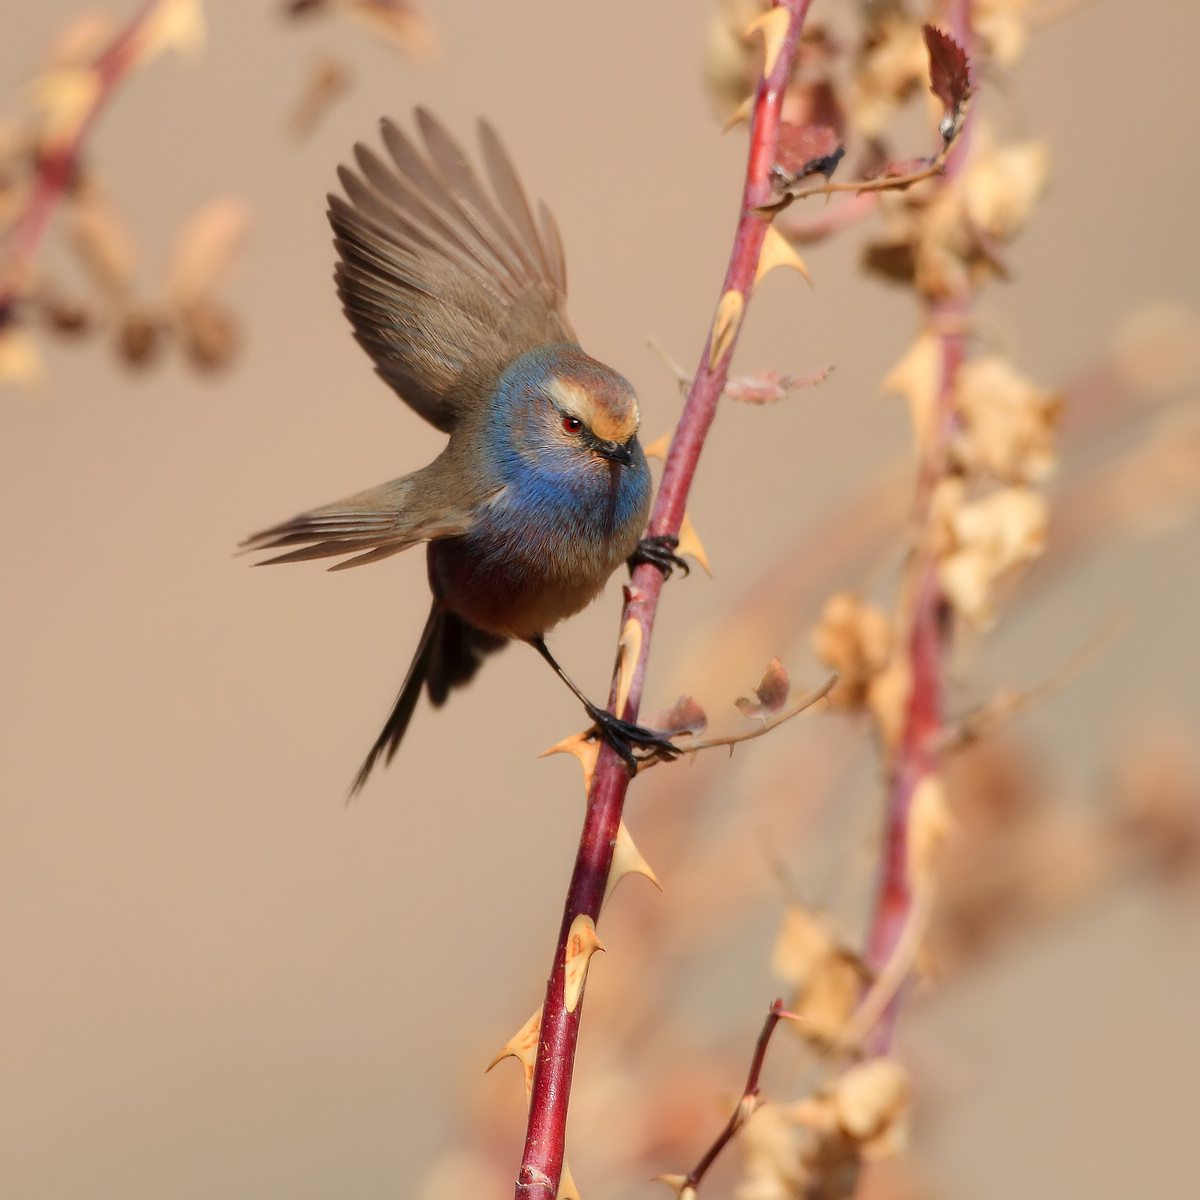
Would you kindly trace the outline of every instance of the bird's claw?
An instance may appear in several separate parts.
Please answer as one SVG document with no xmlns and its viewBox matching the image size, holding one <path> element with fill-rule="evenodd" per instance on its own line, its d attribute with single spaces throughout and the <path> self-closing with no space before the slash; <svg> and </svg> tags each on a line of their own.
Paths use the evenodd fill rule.
<svg viewBox="0 0 1200 1200">
<path fill-rule="evenodd" d="M 657 758 L 669 761 L 677 757 L 680 751 L 669 739 L 661 733 L 622 719 L 597 706 L 589 704 L 587 710 L 596 734 L 615 751 L 631 771 L 636 771 L 639 763 Z M 646 754 L 639 756 L 634 753 L 635 749 L 645 750 Z"/>
<path fill-rule="evenodd" d="M 638 565 L 645 563 L 653 565 L 663 572 L 664 578 L 669 578 L 675 568 L 679 568 L 686 577 L 690 572 L 689 564 L 675 553 L 679 544 L 678 537 L 671 535 L 659 535 L 642 538 L 626 562 L 631 572 Z"/>
</svg>

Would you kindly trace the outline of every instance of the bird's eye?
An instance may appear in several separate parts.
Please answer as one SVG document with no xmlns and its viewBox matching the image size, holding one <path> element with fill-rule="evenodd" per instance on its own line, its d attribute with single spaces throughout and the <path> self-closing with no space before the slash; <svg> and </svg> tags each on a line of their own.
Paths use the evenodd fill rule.
<svg viewBox="0 0 1200 1200">
<path fill-rule="evenodd" d="M 563 417 L 562 424 L 565 431 L 570 434 L 577 434 L 583 429 L 583 423 L 579 418 L 567 415 Z"/>
</svg>

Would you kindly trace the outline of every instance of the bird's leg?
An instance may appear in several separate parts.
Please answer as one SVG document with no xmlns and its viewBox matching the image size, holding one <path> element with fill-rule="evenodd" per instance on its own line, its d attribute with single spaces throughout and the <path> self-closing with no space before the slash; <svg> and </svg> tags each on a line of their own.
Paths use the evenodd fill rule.
<svg viewBox="0 0 1200 1200">
<path fill-rule="evenodd" d="M 662 571 L 664 578 L 669 578 L 675 568 L 680 569 L 686 577 L 690 572 L 689 564 L 675 552 L 679 544 L 678 537 L 671 535 L 657 535 L 641 539 L 634 551 L 626 561 L 631 572 L 638 565 L 645 563 L 652 564 Z"/>
<path fill-rule="evenodd" d="M 657 732 L 622 719 L 591 702 L 565 673 L 551 654 L 541 635 L 535 635 L 528 640 L 582 704 L 600 736 L 623 760 L 631 770 L 635 770 L 639 761 L 633 752 L 635 748 L 651 751 L 668 761 L 678 756 L 679 750 L 668 738 Z"/>
</svg>

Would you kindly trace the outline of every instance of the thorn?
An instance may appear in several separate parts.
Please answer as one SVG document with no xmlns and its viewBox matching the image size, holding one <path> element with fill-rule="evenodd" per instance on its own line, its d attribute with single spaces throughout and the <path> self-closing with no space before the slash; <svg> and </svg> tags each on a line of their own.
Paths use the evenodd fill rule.
<svg viewBox="0 0 1200 1200">
<path fill-rule="evenodd" d="M 754 281 L 755 288 L 768 273 L 778 267 L 788 267 L 799 272 L 812 287 L 812 281 L 805 264 L 791 244 L 772 226 L 767 226 Z"/>
<path fill-rule="evenodd" d="M 522 1066 L 525 1084 L 527 1103 L 531 1094 L 532 1086 L 532 1079 L 540 1033 L 541 1015 L 540 1007 L 531 1016 L 522 1027 L 504 1046 L 488 1065 L 485 1072 L 489 1072 L 500 1062 L 509 1057 L 515 1057 Z"/>
<path fill-rule="evenodd" d="M 653 1178 L 652 1182 L 662 1182 L 668 1185 L 675 1194 L 677 1200 L 693 1200 L 695 1194 L 695 1188 L 689 1184 L 687 1175 L 677 1174 L 661 1174 Z"/>
<path fill-rule="evenodd" d="M 645 457 L 665 461 L 667 453 L 672 437 L 672 433 L 668 432 L 645 447 L 643 452 Z"/>
<path fill-rule="evenodd" d="M 578 760 L 583 770 L 585 794 L 590 790 L 592 779 L 600 751 L 601 744 L 599 740 L 589 739 L 589 731 L 584 731 L 567 737 L 541 753 L 538 757 L 543 758 L 560 753 L 574 755 Z"/>
<path fill-rule="evenodd" d="M 575 1182 L 564 1153 L 563 1163 L 556 1200 L 581 1200 L 580 1192 Z"/>
<path fill-rule="evenodd" d="M 708 360 L 708 368 L 711 372 L 720 360 L 730 349 L 739 329 L 745 306 L 745 299 L 741 292 L 731 288 L 721 297 L 712 327 Z"/>
<path fill-rule="evenodd" d="M 634 618 L 630 618 L 623 628 L 618 645 L 618 673 L 615 712 L 619 717 L 625 710 L 633 680 L 634 673 L 640 656 L 643 639 L 643 630 L 641 624 Z"/>
<path fill-rule="evenodd" d="M 763 72 L 764 79 L 771 75 L 777 62 L 790 26 L 790 11 L 782 5 L 762 14 L 749 24 L 743 36 L 747 41 L 754 32 L 759 32 L 763 38 L 765 53 Z"/>
<path fill-rule="evenodd" d="M 759 1094 L 743 1094 L 739 1101 L 733 1117 L 733 1121 L 735 1130 L 741 1130 L 752 1115 L 763 1103 Z"/>
<path fill-rule="evenodd" d="M 689 556 L 700 565 L 707 575 L 712 579 L 712 572 L 708 557 L 688 514 L 685 510 L 680 526 L 679 541 L 676 552 L 680 557 Z"/>
<path fill-rule="evenodd" d="M 751 92 L 738 106 L 726 122 L 721 131 L 724 135 L 737 125 L 750 119 L 753 109 L 755 96 Z"/>
<path fill-rule="evenodd" d="M 644 875 L 661 892 L 662 886 L 656 875 L 634 842 L 623 820 L 619 826 L 608 878 L 602 903 L 606 904 L 616 886 L 626 875 L 634 873 Z"/>
<path fill-rule="evenodd" d="M 604 948 L 596 933 L 594 922 L 591 917 L 581 913 L 573 921 L 568 935 L 566 956 L 564 966 L 564 1007 L 569 1014 L 575 1011 L 581 999 L 591 957 L 595 952 Z"/>
</svg>

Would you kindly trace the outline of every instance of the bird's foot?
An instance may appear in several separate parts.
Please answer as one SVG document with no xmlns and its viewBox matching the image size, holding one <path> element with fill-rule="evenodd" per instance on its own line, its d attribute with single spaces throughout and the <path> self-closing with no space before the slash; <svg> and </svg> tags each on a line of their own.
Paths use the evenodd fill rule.
<svg viewBox="0 0 1200 1200">
<path fill-rule="evenodd" d="M 671 535 L 660 535 L 642 538 L 626 562 L 631 572 L 637 565 L 648 563 L 657 567 L 663 574 L 665 579 L 670 577 L 675 568 L 680 569 L 686 577 L 690 572 L 689 564 L 675 553 L 679 544 L 679 539 Z"/>
<path fill-rule="evenodd" d="M 617 717 L 608 711 L 588 702 L 586 708 L 597 735 L 613 749 L 632 771 L 636 771 L 639 762 L 657 758 L 669 761 L 679 756 L 680 750 L 663 734 Z M 641 756 L 635 755 L 634 750 L 642 750 L 648 752 Z"/>
</svg>

